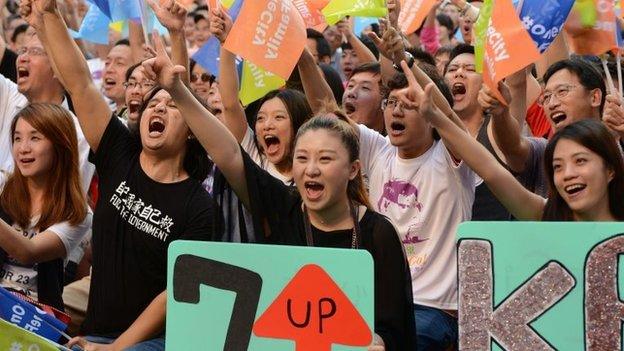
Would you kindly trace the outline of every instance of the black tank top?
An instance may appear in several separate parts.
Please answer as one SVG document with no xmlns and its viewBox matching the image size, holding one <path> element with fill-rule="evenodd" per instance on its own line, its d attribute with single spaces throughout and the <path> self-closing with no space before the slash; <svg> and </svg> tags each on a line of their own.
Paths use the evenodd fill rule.
<svg viewBox="0 0 624 351">
<path fill-rule="evenodd" d="M 503 205 L 498 200 L 483 181 L 475 190 L 475 199 L 472 211 L 472 221 L 507 221 L 512 219 L 511 215 Z M 488 126 L 490 122 L 490 116 L 486 115 L 477 136 L 477 141 L 485 147 L 496 159 L 500 164 L 507 168 L 505 164 L 497 155 L 489 139 L 487 132 Z"/>
</svg>

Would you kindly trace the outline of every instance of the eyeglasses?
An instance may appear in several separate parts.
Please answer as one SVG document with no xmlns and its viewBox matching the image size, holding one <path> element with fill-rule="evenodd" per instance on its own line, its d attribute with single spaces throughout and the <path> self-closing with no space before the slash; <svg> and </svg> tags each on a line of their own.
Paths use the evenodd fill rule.
<svg viewBox="0 0 624 351">
<path fill-rule="evenodd" d="M 124 88 L 128 89 L 128 88 L 132 89 L 138 86 L 141 90 L 145 89 L 148 90 L 152 88 L 156 85 L 154 82 L 145 80 L 147 81 L 138 82 L 134 81 L 132 81 L 124 82 L 123 84 Z"/>
<path fill-rule="evenodd" d="M 575 85 L 564 84 L 559 86 L 553 91 L 544 91 L 539 101 L 540 105 L 545 106 L 550 104 L 553 95 L 559 100 L 563 99 L 568 95 L 570 91 L 578 86 Z"/>
<path fill-rule="evenodd" d="M 30 47 L 28 48 L 26 47 L 22 47 L 16 51 L 17 55 L 20 56 L 26 54 L 26 53 L 30 56 L 47 56 L 46 52 L 43 48 L 37 47 Z"/>
<path fill-rule="evenodd" d="M 390 98 L 382 100 L 381 107 L 383 111 L 387 108 L 393 109 L 397 107 L 397 106 L 403 111 L 415 111 L 416 109 L 415 107 L 407 106 L 402 102 L 395 98 Z"/>
<path fill-rule="evenodd" d="M 195 74 L 191 74 L 190 79 L 190 81 L 194 83 L 195 82 L 199 79 L 201 79 L 202 82 L 208 82 L 212 83 L 214 81 L 215 77 L 212 75 L 208 73 L 203 73 L 199 76 Z"/>
</svg>

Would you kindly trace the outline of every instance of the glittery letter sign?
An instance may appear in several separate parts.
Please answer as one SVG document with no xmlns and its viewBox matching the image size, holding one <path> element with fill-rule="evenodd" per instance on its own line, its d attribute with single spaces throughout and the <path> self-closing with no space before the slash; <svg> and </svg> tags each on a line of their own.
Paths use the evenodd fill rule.
<svg viewBox="0 0 624 351">
<path fill-rule="evenodd" d="M 624 260 L 619 259 L 624 253 L 624 223 L 582 223 L 478 222 L 469 222 L 459 226 L 458 235 L 459 349 L 463 351 L 519 351 L 523 350 L 610 351 L 622 350 L 622 323 L 624 319 L 624 301 L 619 298 L 624 295 L 624 279 L 619 279 L 620 272 L 624 272 Z"/>
<path fill-rule="evenodd" d="M 459 271 L 460 315 L 459 324 L 465 328 L 460 329 L 460 350 L 488 350 L 491 337 L 495 338 L 506 350 L 517 350 L 520 345 L 527 350 L 555 350 L 532 329 L 527 324 L 546 311 L 568 293 L 575 285 L 575 279 L 557 262 L 550 262 L 519 288 L 494 310 L 493 305 L 493 288 L 491 244 L 484 240 L 462 240 L 459 247 L 460 270 Z"/>
</svg>

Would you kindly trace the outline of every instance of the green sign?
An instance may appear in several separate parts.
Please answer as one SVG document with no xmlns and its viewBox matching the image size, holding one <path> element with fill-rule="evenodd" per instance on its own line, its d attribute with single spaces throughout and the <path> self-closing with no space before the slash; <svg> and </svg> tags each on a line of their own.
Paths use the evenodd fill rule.
<svg viewBox="0 0 624 351">
<path fill-rule="evenodd" d="M 461 225 L 458 232 L 458 252 L 460 349 L 465 350 L 621 350 L 622 324 L 624 306 L 618 297 L 624 290 L 624 283 L 618 279 L 620 269 L 619 258 L 624 251 L 624 223 L 470 222 Z"/>
<path fill-rule="evenodd" d="M 327 249 L 286 246 L 177 241 L 170 246 L 168 256 L 168 287 L 166 347 L 171 350 L 219 350 L 330 351 L 365 350 L 372 340 L 374 315 L 373 260 L 366 250 Z"/>
<path fill-rule="evenodd" d="M 54 345 L 57 345 L 35 334 L 10 323 L 0 319 L 0 351 L 56 351 L 60 349 Z M 69 350 L 63 347 L 62 349 Z"/>
</svg>

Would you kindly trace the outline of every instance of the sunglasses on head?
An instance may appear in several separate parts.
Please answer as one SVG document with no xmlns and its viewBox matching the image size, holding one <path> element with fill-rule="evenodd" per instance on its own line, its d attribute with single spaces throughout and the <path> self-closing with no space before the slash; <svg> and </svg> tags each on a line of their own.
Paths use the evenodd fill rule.
<svg viewBox="0 0 624 351">
<path fill-rule="evenodd" d="M 201 75 L 191 74 L 190 79 L 191 82 L 195 82 L 199 79 L 201 79 L 202 82 L 213 82 L 215 77 L 212 75 L 208 73 L 202 73 Z"/>
</svg>

